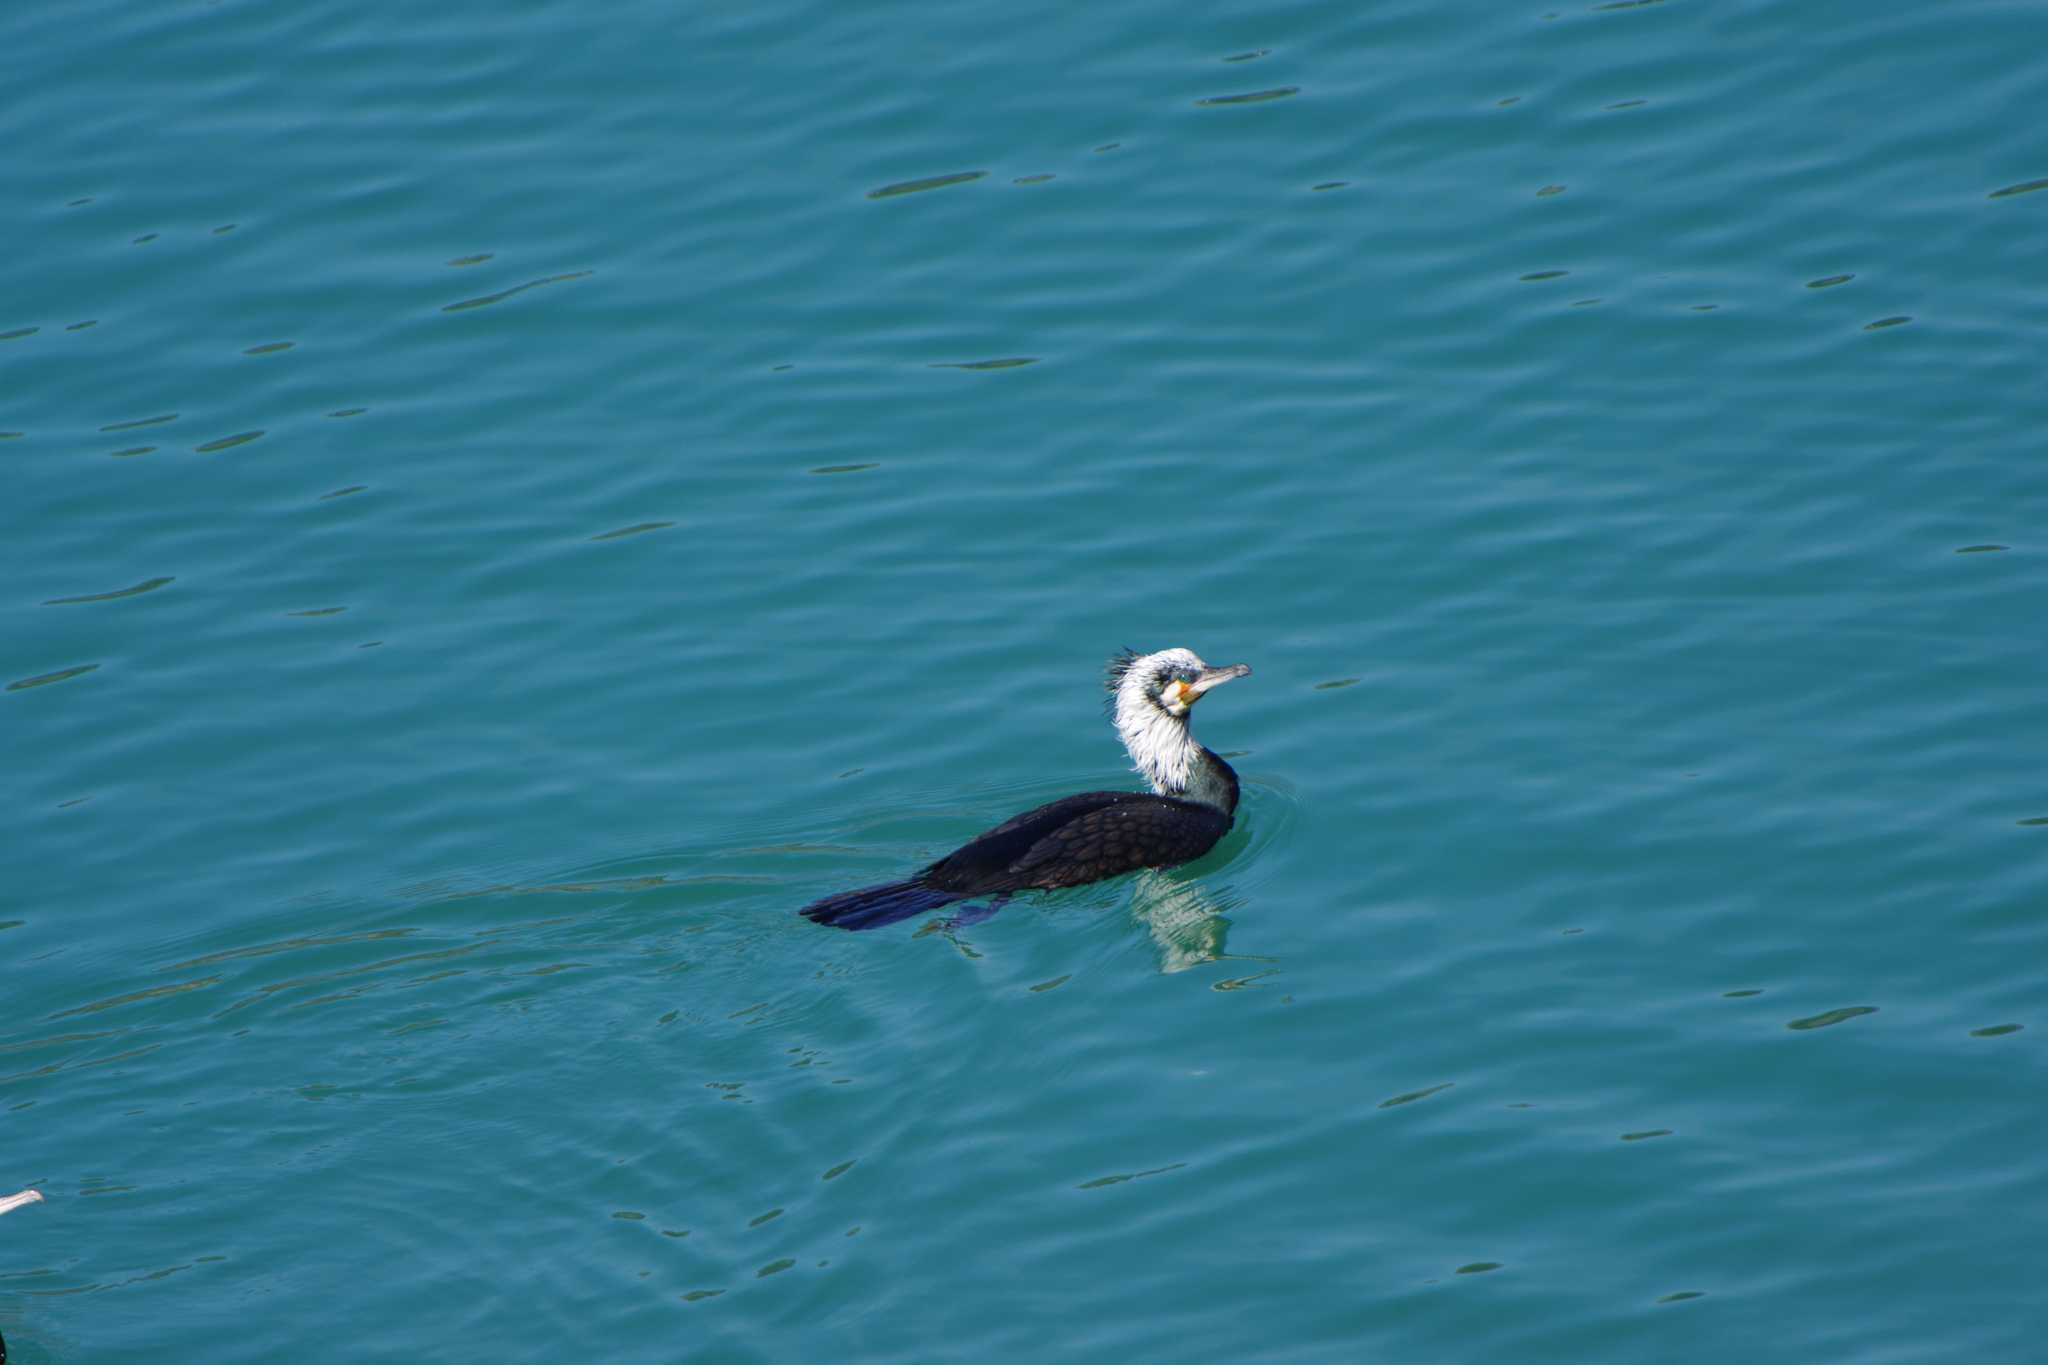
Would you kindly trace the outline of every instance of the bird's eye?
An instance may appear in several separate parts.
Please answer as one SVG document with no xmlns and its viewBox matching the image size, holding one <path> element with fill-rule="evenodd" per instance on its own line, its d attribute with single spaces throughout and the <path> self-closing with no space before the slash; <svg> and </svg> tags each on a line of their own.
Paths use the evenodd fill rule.
<svg viewBox="0 0 2048 1365">
<path fill-rule="evenodd" d="M 1180 669 L 1173 674 L 1173 680 L 1185 685 L 1191 685 L 1195 679 L 1195 675 L 1192 670 Z"/>
</svg>

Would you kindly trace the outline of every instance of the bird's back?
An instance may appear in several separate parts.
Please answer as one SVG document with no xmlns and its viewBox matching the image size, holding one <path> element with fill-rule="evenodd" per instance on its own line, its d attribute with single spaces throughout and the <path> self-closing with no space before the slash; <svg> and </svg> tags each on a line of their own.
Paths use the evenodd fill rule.
<svg viewBox="0 0 2048 1365">
<path fill-rule="evenodd" d="M 1096 791 L 1062 798 L 1021 814 L 979 836 L 923 871 L 918 880 L 928 886 L 970 894 L 1075 886 L 1143 868 L 1168 866 L 1191 860 L 1207 852 L 1230 826 L 1230 816 L 1215 808 L 1172 797 L 1132 791 Z"/>
</svg>

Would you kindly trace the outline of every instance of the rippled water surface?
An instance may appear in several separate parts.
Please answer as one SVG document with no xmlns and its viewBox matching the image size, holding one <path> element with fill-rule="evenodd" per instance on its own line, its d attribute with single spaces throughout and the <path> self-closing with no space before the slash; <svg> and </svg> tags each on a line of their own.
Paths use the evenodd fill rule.
<svg viewBox="0 0 2048 1365">
<path fill-rule="evenodd" d="M 15 1361 L 704 1360 L 2024 1360 L 2040 1352 L 2048 794 L 2043 768 L 2048 282 L 2048 17 L 2026 4 L 1177 6 L 143 5 L 124 0 L 0 12 L 11 81 L 0 123 L 0 1188 L 48 1195 L 0 1221 L 0 1324 Z M 1257 670 L 1203 707 L 1197 731 L 1246 777 L 1238 828 L 1193 867 L 1018 901 L 972 930 L 835 933 L 793 915 L 810 898 L 897 875 L 1037 800 L 1131 780 L 1100 711 L 1097 671 L 1115 647 L 1178 645 Z"/>
</svg>

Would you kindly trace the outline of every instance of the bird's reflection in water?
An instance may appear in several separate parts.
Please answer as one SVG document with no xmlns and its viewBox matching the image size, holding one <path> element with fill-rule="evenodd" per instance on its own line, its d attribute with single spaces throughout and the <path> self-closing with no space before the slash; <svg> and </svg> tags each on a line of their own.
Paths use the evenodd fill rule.
<svg viewBox="0 0 2048 1365">
<path fill-rule="evenodd" d="M 1146 930 L 1157 954 L 1160 973 L 1172 974 L 1205 964 L 1238 957 L 1226 951 L 1226 936 L 1231 924 L 1224 911 L 1237 903 L 1237 898 L 1219 894 L 1213 886 L 1198 879 L 1180 879 L 1166 871 L 1147 870 L 1135 877 L 1130 908 L 1131 920 Z M 967 926 L 947 918 L 933 918 L 912 936 L 942 935 L 964 956 L 974 960 L 983 956 L 966 938 Z M 1264 962 L 1272 959 L 1260 957 L 1249 959 Z"/>
<path fill-rule="evenodd" d="M 1224 912 L 1228 904 L 1211 885 L 1199 880 L 1177 878 L 1166 872 L 1146 871 L 1137 877 L 1131 907 L 1132 918 L 1144 927 L 1154 943 L 1161 973 L 1173 973 L 1228 957 L 1225 942 L 1230 923 Z"/>
</svg>

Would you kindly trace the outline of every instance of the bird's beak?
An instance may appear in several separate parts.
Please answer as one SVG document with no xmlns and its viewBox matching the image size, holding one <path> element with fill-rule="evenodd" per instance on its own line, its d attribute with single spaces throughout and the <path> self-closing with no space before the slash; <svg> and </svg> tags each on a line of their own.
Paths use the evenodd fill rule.
<svg viewBox="0 0 2048 1365">
<path fill-rule="evenodd" d="M 1198 698 L 1214 687 L 1234 679 L 1249 675 L 1252 671 L 1248 665 L 1240 663 L 1218 668 L 1206 668 L 1200 672 L 1192 683 L 1186 686 L 1189 702 Z"/>
</svg>

